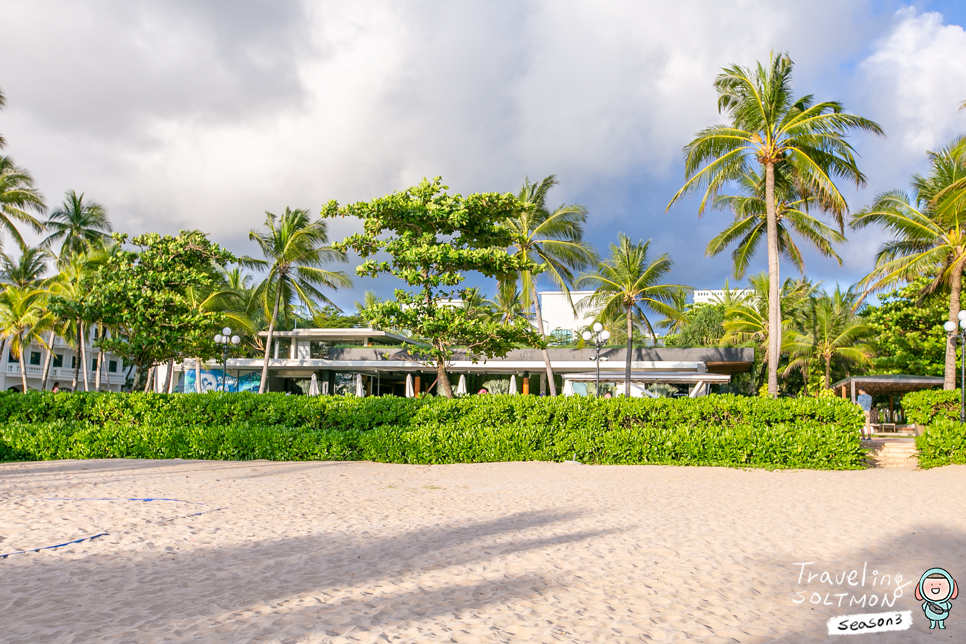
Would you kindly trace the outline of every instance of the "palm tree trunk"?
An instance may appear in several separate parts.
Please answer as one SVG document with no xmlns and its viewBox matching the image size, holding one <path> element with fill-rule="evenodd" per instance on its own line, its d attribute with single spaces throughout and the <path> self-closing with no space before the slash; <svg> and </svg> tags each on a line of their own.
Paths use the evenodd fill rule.
<svg viewBox="0 0 966 644">
<path fill-rule="evenodd" d="M 544 348 L 542 352 L 545 364 L 551 397 L 557 395 L 552 367 L 548 349 Z M 542 337 L 546 338 L 542 317 L 542 313 L 539 301 L 539 296 L 535 285 L 532 291 L 536 318 L 540 333 Z"/>
<path fill-rule="evenodd" d="M 21 348 L 18 359 L 21 371 L 22 387 L 22 393 L 27 393 L 28 389 L 27 386 L 26 367 L 24 357 L 25 350 L 24 349 L 23 342 L 21 342 Z"/>
<path fill-rule="evenodd" d="M 41 390 L 46 392 L 50 367 L 52 362 L 54 345 L 56 335 L 54 331 L 50 331 L 50 339 L 48 343 L 47 355 L 46 355 L 42 377 Z"/>
<path fill-rule="evenodd" d="M 173 367 L 175 362 L 172 358 L 167 365 L 166 375 L 163 387 L 162 388 L 162 392 L 167 393 L 171 393 L 171 389 L 173 382 Z"/>
<path fill-rule="evenodd" d="M 102 348 L 98 350 L 97 367 L 95 378 L 95 392 L 100 392 L 101 387 L 101 383 L 102 377 L 101 377 L 103 365 L 104 357 L 104 352 Z"/>
<path fill-rule="evenodd" d="M 631 382 L 632 354 L 633 347 L 632 340 L 632 335 L 633 329 L 631 308 L 627 308 L 626 314 L 627 346 L 626 362 L 625 365 L 625 397 L 630 398 Z"/>
<path fill-rule="evenodd" d="M 89 382 L 88 371 L 86 367 L 87 356 L 86 349 L 86 337 L 84 333 L 83 325 L 78 325 L 81 330 L 80 337 L 81 372 L 83 380 L 84 389 L 85 393 L 89 391 Z"/>
<path fill-rule="evenodd" d="M 952 390 L 956 388 L 956 362 L 957 358 L 956 341 L 959 325 L 958 317 L 961 307 L 961 292 L 963 267 L 960 263 L 953 266 L 950 281 L 950 291 L 949 320 L 955 324 L 957 331 L 947 334 L 944 375 L 944 390 Z"/>
<path fill-rule="evenodd" d="M 77 320 L 77 339 L 78 343 L 74 358 L 75 366 L 71 389 L 72 393 L 77 391 L 77 385 L 79 378 L 79 372 L 82 360 L 81 359 L 80 348 L 82 340 L 82 335 L 81 324 L 79 320 Z"/>
<path fill-rule="evenodd" d="M 778 379 L 777 370 L 780 357 L 781 333 L 780 287 L 777 219 L 775 201 L 775 185 L 774 162 L 765 162 L 766 178 L 766 209 L 767 243 L 769 283 L 769 313 L 768 362 L 768 392 L 771 397 L 776 397 L 778 393 Z"/>
<path fill-rule="evenodd" d="M 201 393 L 201 359 L 196 357 L 195 366 L 195 393 Z"/>
<path fill-rule="evenodd" d="M 452 399 L 454 395 L 444 361 L 437 361 L 437 381 L 442 389 L 444 397 Z"/>
<path fill-rule="evenodd" d="M 830 373 L 831 355 L 827 355 L 825 358 L 825 364 L 824 389 L 830 389 Z"/>
<path fill-rule="evenodd" d="M 146 393 L 150 391 L 152 383 L 155 373 L 155 366 L 150 366 L 147 371 L 146 381 L 144 391 Z"/>
<path fill-rule="evenodd" d="M 282 289 L 281 277 L 280 276 L 277 292 L 276 299 L 267 334 L 261 378 L 259 386 L 259 394 L 264 393 L 267 387 L 268 370 L 270 353 L 272 343 L 274 328 L 280 304 Z"/>
</svg>

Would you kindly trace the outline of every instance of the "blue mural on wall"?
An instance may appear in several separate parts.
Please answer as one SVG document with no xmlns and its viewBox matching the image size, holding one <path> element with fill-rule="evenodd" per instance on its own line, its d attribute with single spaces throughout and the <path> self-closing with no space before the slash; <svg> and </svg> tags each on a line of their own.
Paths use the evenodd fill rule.
<svg viewBox="0 0 966 644">
<path fill-rule="evenodd" d="M 243 373 L 240 377 L 229 372 L 225 383 L 222 370 L 201 370 L 200 384 L 200 392 L 205 393 L 211 391 L 222 391 L 223 387 L 230 392 L 258 392 L 261 376 L 259 372 Z M 195 377 L 196 373 L 194 369 L 189 369 L 184 375 L 183 392 L 188 393 L 193 393 L 199 390 L 195 385 Z"/>
</svg>

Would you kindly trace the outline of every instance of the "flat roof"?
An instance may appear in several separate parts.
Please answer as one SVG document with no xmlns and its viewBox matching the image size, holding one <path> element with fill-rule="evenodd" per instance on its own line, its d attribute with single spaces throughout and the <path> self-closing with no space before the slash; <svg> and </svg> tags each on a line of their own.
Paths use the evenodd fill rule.
<svg viewBox="0 0 966 644">
<path fill-rule="evenodd" d="M 416 345 L 425 344 L 402 334 L 375 329 L 371 328 L 308 328 L 273 332 L 273 336 L 279 338 L 293 338 L 303 340 L 316 340 L 330 342 L 348 342 L 368 340 L 383 344 L 393 344 L 408 343 Z M 267 337 L 267 331 L 262 331 L 257 334 L 261 337 Z"/>
<path fill-rule="evenodd" d="M 841 388 L 846 388 L 846 394 L 850 396 L 852 383 L 855 384 L 856 389 L 862 388 L 872 395 L 885 395 L 905 393 L 944 385 L 944 378 L 936 376 L 924 376 L 904 374 L 887 374 L 881 375 L 853 376 L 837 381 L 830 388 L 835 391 Z"/>
</svg>

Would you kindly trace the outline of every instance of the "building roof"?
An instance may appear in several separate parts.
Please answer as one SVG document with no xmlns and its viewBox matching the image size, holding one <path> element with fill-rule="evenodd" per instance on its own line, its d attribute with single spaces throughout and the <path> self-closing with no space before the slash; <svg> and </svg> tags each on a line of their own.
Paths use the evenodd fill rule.
<svg viewBox="0 0 966 644">
<path fill-rule="evenodd" d="M 320 341 L 330 344 L 368 341 L 381 344 L 395 344 L 408 343 L 418 345 L 423 344 L 404 335 L 372 328 L 306 328 L 287 331 L 274 331 L 273 336 L 279 338 L 293 338 L 306 341 Z M 262 337 L 267 337 L 267 331 L 261 331 L 258 335 Z"/>
<path fill-rule="evenodd" d="M 944 379 L 940 377 L 923 376 L 903 374 L 854 376 L 840 380 L 832 385 L 831 390 L 835 391 L 845 387 L 846 395 L 850 395 L 853 382 L 857 390 L 861 388 L 871 395 L 890 395 L 901 394 L 944 385 Z"/>
</svg>

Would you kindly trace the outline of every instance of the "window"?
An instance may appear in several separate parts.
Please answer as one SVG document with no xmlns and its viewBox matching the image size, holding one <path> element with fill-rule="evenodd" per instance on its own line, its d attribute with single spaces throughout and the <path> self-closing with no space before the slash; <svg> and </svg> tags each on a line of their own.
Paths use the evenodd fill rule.
<svg viewBox="0 0 966 644">
<path fill-rule="evenodd" d="M 108 364 L 108 371 L 111 373 L 116 373 L 118 368 L 118 365 L 117 360 L 110 360 Z"/>
<path fill-rule="evenodd" d="M 98 360 L 96 357 L 92 359 L 92 362 L 91 371 L 96 372 L 98 368 Z"/>
<path fill-rule="evenodd" d="M 76 369 L 77 365 L 77 357 L 76 355 L 72 355 L 71 364 L 71 369 Z"/>
<path fill-rule="evenodd" d="M 12 351 L 8 353 L 8 362 L 13 363 L 14 363 L 18 362 L 18 358 L 14 356 Z"/>
<path fill-rule="evenodd" d="M 41 365 L 41 352 L 37 351 L 31 351 L 29 359 L 29 365 Z"/>
<path fill-rule="evenodd" d="M 55 354 L 53 360 L 53 368 L 61 368 L 63 365 L 63 354 Z"/>
</svg>

